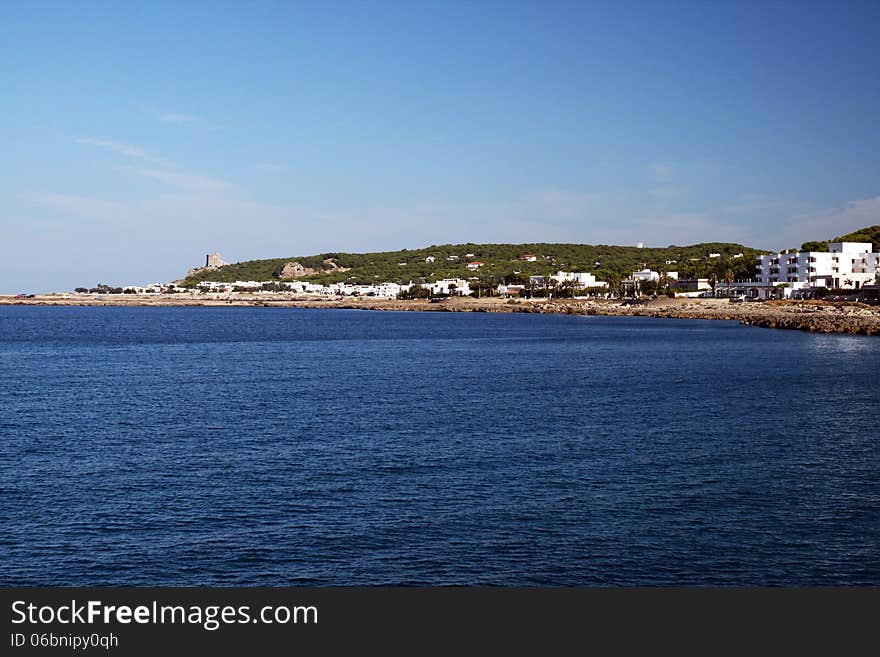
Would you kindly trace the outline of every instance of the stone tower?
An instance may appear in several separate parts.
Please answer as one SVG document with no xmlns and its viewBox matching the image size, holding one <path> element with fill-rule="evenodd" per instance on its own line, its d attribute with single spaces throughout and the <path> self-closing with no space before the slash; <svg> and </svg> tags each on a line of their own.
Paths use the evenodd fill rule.
<svg viewBox="0 0 880 657">
<path fill-rule="evenodd" d="M 211 253 L 206 256 L 206 268 L 216 268 L 224 266 L 229 264 L 222 260 L 220 253 Z"/>
</svg>

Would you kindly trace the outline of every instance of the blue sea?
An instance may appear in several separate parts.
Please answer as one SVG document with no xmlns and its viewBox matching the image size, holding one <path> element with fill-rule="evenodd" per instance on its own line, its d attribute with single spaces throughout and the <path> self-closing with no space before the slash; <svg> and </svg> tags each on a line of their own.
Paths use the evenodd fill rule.
<svg viewBox="0 0 880 657">
<path fill-rule="evenodd" d="M 822 335 L 741 326 L 734 322 L 513 314 L 415 313 L 265 308 L 154 308 L 0 307 L 0 585 L 880 585 L 880 339 L 860 336 Z"/>
</svg>

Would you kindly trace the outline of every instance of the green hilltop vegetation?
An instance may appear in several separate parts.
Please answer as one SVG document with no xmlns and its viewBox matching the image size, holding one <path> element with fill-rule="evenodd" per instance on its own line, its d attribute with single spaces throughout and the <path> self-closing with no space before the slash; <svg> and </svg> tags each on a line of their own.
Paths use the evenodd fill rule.
<svg viewBox="0 0 880 657">
<path fill-rule="evenodd" d="M 872 252 L 878 252 L 880 249 L 880 225 L 875 225 L 866 227 L 844 235 L 836 237 L 832 240 L 822 241 L 813 241 L 805 242 L 800 249 L 803 251 L 827 251 L 829 242 L 871 242 L 873 246 Z"/>
<path fill-rule="evenodd" d="M 487 282 L 519 282 L 532 275 L 548 275 L 559 270 L 589 272 L 601 280 L 617 283 L 645 266 L 661 272 L 677 271 L 680 278 L 751 279 L 755 274 L 755 257 L 768 252 L 732 243 L 711 243 L 683 246 L 672 245 L 660 248 L 642 248 L 622 246 L 542 243 L 518 244 L 457 244 L 435 245 L 420 249 L 370 253 L 352 253 L 330 252 L 316 255 L 246 261 L 210 270 L 201 270 L 186 277 L 181 285 L 193 286 L 202 281 L 234 282 L 238 280 L 267 281 L 278 280 L 286 263 L 295 262 L 314 270 L 314 274 L 297 278 L 323 284 L 342 282 L 365 284 L 373 282 L 422 282 L 450 278 L 478 278 Z M 478 271 L 468 271 L 467 262 L 482 261 L 483 265 Z M 533 262 L 518 260 L 524 254 L 534 254 L 538 259 Z M 717 257 L 708 257 L 714 253 L 721 254 Z M 434 262 L 425 262 L 432 256 Z"/>
</svg>

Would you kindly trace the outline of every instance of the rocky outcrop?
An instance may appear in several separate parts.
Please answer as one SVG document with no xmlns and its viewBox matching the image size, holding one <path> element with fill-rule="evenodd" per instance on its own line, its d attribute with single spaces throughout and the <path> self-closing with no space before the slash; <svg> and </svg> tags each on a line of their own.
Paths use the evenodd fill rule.
<svg viewBox="0 0 880 657">
<path fill-rule="evenodd" d="M 799 302 L 773 302 L 754 304 L 731 305 L 719 299 L 700 303 L 690 303 L 682 305 L 665 305 L 657 306 L 605 308 L 596 309 L 595 314 L 608 314 L 690 319 L 718 319 L 739 321 L 743 324 L 762 327 L 789 329 L 823 333 L 842 333 L 868 335 L 880 335 L 880 309 L 860 304 L 843 304 Z"/>
<path fill-rule="evenodd" d="M 279 274 L 279 279 L 286 280 L 301 278 L 319 273 L 313 268 L 304 267 L 302 264 L 296 261 L 294 261 L 285 263 Z"/>
<path fill-rule="evenodd" d="M 307 267 L 296 261 L 287 262 L 278 272 L 278 278 L 285 280 L 298 279 L 323 273 L 334 272 L 342 272 L 349 271 L 349 268 L 340 267 L 333 258 L 323 259 L 321 268 L 317 268 Z"/>
<path fill-rule="evenodd" d="M 154 295 L 105 294 L 101 295 L 37 295 L 34 299 L 0 295 L 0 304 L 31 305 L 194 306 L 260 306 L 444 312 L 504 312 L 620 316 L 636 316 L 681 319 L 711 319 L 734 320 L 746 325 L 824 333 L 841 333 L 880 336 L 880 308 L 856 303 L 814 302 L 777 302 L 730 304 L 722 300 L 675 300 L 659 299 L 643 305 L 631 306 L 612 300 L 508 300 L 497 298 L 476 299 L 455 297 L 434 303 L 424 300 L 408 300 L 365 298 L 325 299 L 276 295 L 236 293 L 221 295 L 188 294 Z"/>
<path fill-rule="evenodd" d="M 351 268 L 342 267 L 337 264 L 335 258 L 328 258 L 323 260 L 323 264 L 328 271 L 337 272 L 348 272 Z"/>
</svg>

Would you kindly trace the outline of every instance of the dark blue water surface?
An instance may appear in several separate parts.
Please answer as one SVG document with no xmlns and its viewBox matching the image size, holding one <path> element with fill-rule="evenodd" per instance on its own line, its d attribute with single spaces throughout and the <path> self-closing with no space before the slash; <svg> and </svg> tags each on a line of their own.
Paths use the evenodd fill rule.
<svg viewBox="0 0 880 657">
<path fill-rule="evenodd" d="M 0 307 L 0 583 L 7 585 L 83 585 L 498 584 L 503 585 L 880 584 L 880 338 L 828 336 L 744 327 L 732 322 L 497 314 L 409 313 L 257 308 L 129 308 Z"/>
</svg>

